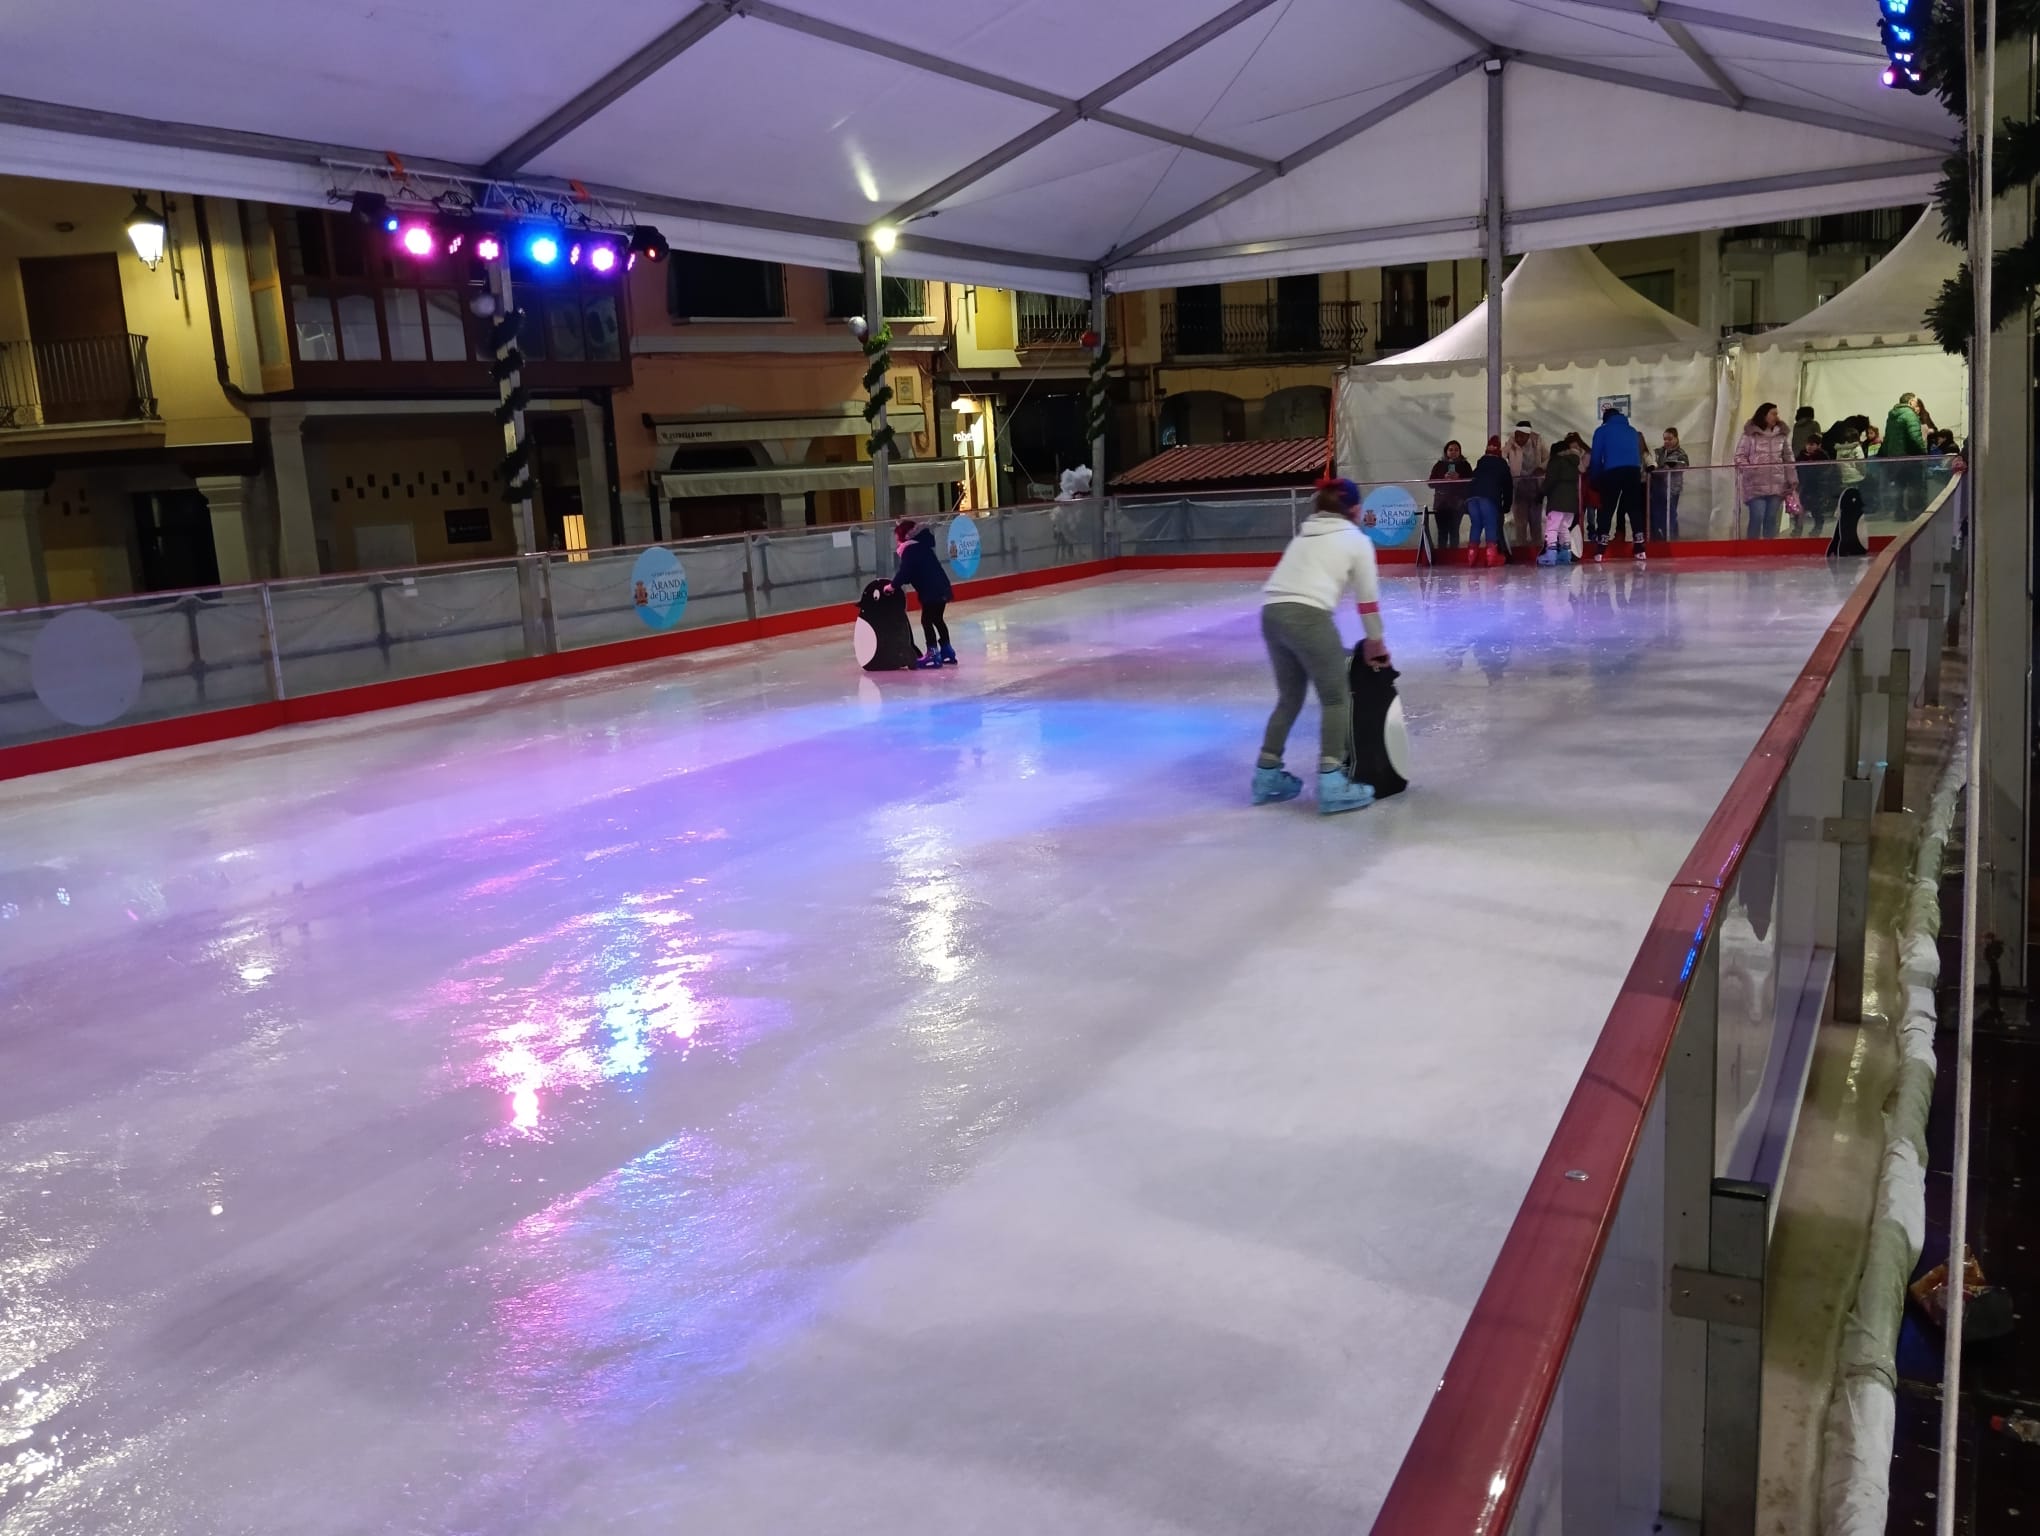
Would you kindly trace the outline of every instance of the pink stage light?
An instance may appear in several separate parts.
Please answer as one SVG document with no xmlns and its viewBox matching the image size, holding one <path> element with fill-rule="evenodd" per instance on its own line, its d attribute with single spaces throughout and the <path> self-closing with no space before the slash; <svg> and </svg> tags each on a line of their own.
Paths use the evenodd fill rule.
<svg viewBox="0 0 2040 1536">
<path fill-rule="evenodd" d="M 410 255 L 420 258 L 429 258 L 437 252 L 437 241 L 430 227 L 421 223 L 405 226 L 399 237 L 400 246 Z"/>
<path fill-rule="evenodd" d="M 589 264 L 594 272 L 606 274 L 614 270 L 617 260 L 615 248 L 599 244 L 592 247 L 589 254 Z"/>
<path fill-rule="evenodd" d="M 495 235 L 483 235 L 477 239 L 474 250 L 476 257 L 483 261 L 495 261 L 502 256 L 502 245 Z"/>
</svg>

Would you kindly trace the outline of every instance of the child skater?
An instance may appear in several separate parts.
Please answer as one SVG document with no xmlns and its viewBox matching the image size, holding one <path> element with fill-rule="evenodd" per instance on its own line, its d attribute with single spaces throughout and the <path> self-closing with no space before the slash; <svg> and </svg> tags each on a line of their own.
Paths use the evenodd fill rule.
<svg viewBox="0 0 2040 1536">
<path fill-rule="evenodd" d="M 1291 541 L 1263 591 L 1261 627 L 1278 687 L 1278 699 L 1266 729 L 1252 784 L 1254 804 L 1291 800 L 1301 794 L 1303 781 L 1283 768 L 1283 751 L 1312 684 L 1318 693 L 1322 717 L 1318 774 L 1319 812 L 1328 815 L 1363 809 L 1375 800 L 1372 785 L 1351 779 L 1346 768 L 1353 726 L 1348 656 L 1332 616 L 1343 593 L 1352 592 L 1365 632 L 1360 652 L 1365 663 L 1380 669 L 1390 663 L 1379 607 L 1374 545 L 1354 521 L 1361 498 L 1352 480 L 1328 479 L 1319 483 L 1312 514 Z"/>
<path fill-rule="evenodd" d="M 919 599 L 927 652 L 918 665 L 925 669 L 958 664 L 945 619 L 945 609 L 953 595 L 952 584 L 935 550 L 934 530 L 911 519 L 901 519 L 895 526 L 898 561 L 895 585 L 902 588 L 912 586 Z"/>
</svg>

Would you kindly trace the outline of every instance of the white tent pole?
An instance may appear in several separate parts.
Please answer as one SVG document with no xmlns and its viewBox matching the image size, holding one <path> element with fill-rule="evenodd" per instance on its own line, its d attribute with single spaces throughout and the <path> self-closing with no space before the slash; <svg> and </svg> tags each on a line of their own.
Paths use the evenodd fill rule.
<svg viewBox="0 0 2040 1536">
<path fill-rule="evenodd" d="M 874 535 L 879 575 L 885 574 L 885 554 L 888 524 L 891 516 L 889 467 L 890 449 L 880 449 L 871 455 L 874 502 Z M 885 325 L 881 256 L 871 239 L 859 242 L 865 301 L 865 321 L 873 336 Z M 882 405 L 869 424 L 873 433 L 881 432 L 887 423 L 887 412 Z"/>
<path fill-rule="evenodd" d="M 1486 323 L 1487 327 L 1487 436 L 1499 438 L 1502 430 L 1503 271 L 1505 255 L 1504 243 L 1503 136 L 1503 60 L 1494 59 L 1484 62 L 1486 77 L 1487 183 L 1485 215 L 1485 249 L 1487 273 Z"/>
</svg>

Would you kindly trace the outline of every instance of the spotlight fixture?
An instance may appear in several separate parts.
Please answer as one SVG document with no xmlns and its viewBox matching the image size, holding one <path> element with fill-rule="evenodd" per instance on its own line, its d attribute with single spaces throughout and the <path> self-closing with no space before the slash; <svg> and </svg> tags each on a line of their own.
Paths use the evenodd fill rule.
<svg viewBox="0 0 2040 1536">
<path fill-rule="evenodd" d="M 577 240 L 571 243 L 568 250 L 568 265 L 578 267 L 583 253 L 583 248 L 581 242 Z"/>
<path fill-rule="evenodd" d="M 875 227 L 871 233 L 872 244 L 880 254 L 891 254 L 896 248 L 899 236 L 897 227 L 882 224 Z"/>
<path fill-rule="evenodd" d="M 1931 0 L 1880 0 L 1881 17 L 1878 27 L 1890 62 L 1880 76 L 1884 87 L 1923 94 L 1928 88 L 1918 69 L 1918 57 L 1925 30 L 1932 17 Z"/>
<path fill-rule="evenodd" d="M 393 232 L 397 225 L 390 221 L 387 199 L 382 193 L 359 191 L 352 194 L 349 200 L 350 211 L 354 217 L 362 223 L 371 225 L 382 223 Z"/>
<path fill-rule="evenodd" d="M 398 235 L 398 244 L 406 254 L 419 259 L 429 259 L 438 254 L 440 247 L 439 238 L 431 225 L 422 221 L 412 221 L 404 225 Z"/>
<path fill-rule="evenodd" d="M 665 261 L 670 247 L 661 231 L 655 226 L 637 225 L 629 230 L 629 253 L 632 258 L 641 258 L 654 263 Z"/>
<path fill-rule="evenodd" d="M 485 263 L 500 259 L 503 253 L 503 245 L 500 237 L 491 231 L 478 234 L 472 244 L 472 253 L 475 258 Z"/>
<path fill-rule="evenodd" d="M 552 233 L 543 232 L 532 235 L 526 242 L 525 253 L 533 264 L 543 267 L 549 267 L 559 260 L 562 253 L 560 240 Z"/>
<path fill-rule="evenodd" d="M 590 268 L 597 273 L 606 275 L 614 270 L 618 264 L 617 250 L 614 246 L 604 243 L 593 244 L 588 253 L 588 260 Z"/>
<path fill-rule="evenodd" d="M 125 228 L 138 257 L 151 271 L 155 270 L 163 257 L 168 229 L 166 216 L 150 207 L 145 192 L 136 191 L 134 206 L 126 222 Z"/>
</svg>

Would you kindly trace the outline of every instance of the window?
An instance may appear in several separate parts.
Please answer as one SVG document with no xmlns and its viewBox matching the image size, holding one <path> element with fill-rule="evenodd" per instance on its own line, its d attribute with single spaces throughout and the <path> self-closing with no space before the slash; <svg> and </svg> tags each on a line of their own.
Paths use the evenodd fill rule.
<svg viewBox="0 0 2040 1536">
<path fill-rule="evenodd" d="M 922 280 L 885 276 L 881 279 L 884 314 L 887 319 L 917 319 L 927 317 L 926 285 Z M 859 272 L 832 272 L 828 274 L 829 319 L 841 319 L 864 314 L 865 309 L 863 276 Z"/>
<path fill-rule="evenodd" d="M 1379 345 L 1384 348 L 1403 349 L 1419 345 L 1429 339 L 1428 300 L 1428 267 L 1419 265 L 1385 268 L 1382 273 L 1383 299 Z"/>
<path fill-rule="evenodd" d="M 1748 329 L 1760 324 L 1761 280 L 1755 277 L 1731 277 L 1728 286 L 1728 324 L 1735 329 Z"/>
<path fill-rule="evenodd" d="M 414 289 L 395 289 L 384 292 L 385 318 L 388 332 L 390 358 L 394 361 L 424 361 L 427 356 L 426 335 L 419 295 Z"/>
<path fill-rule="evenodd" d="M 1219 284 L 1180 287 L 1175 292 L 1175 312 L 1177 323 L 1177 352 L 1184 355 L 1215 355 L 1223 352 L 1223 309 Z"/>
<path fill-rule="evenodd" d="M 335 300 L 343 358 L 350 362 L 379 361 L 382 357 L 382 345 L 375 297 L 366 293 L 342 293 Z"/>
<path fill-rule="evenodd" d="M 432 291 L 425 294 L 426 318 L 433 361 L 443 363 L 460 363 L 479 352 L 469 344 L 463 295 L 452 291 Z"/>
<path fill-rule="evenodd" d="M 1621 279 L 1634 291 L 1660 308 L 1671 310 L 1675 307 L 1676 283 L 1674 270 L 1667 269 L 1627 275 Z"/>
<path fill-rule="evenodd" d="M 786 315 L 783 267 L 776 263 L 675 251 L 669 255 L 668 310 L 675 319 L 780 318 Z"/>
<path fill-rule="evenodd" d="M 336 362 L 340 359 L 331 298 L 313 294 L 301 284 L 291 289 L 292 320 L 296 333 L 298 358 L 306 362 Z"/>
</svg>

